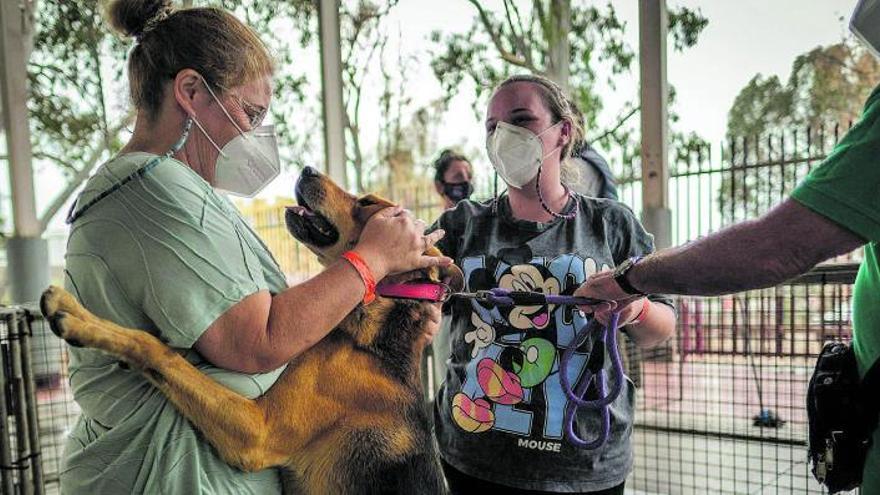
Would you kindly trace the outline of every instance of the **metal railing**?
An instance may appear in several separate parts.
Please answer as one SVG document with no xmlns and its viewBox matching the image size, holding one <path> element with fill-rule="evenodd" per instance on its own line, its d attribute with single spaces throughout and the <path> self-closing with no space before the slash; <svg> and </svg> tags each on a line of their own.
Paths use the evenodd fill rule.
<svg viewBox="0 0 880 495">
<path fill-rule="evenodd" d="M 678 325 L 675 338 L 665 347 L 655 351 L 628 350 L 629 373 L 638 387 L 634 443 L 636 460 L 628 485 L 640 493 L 665 494 L 716 493 L 744 494 L 761 493 L 787 494 L 824 493 L 809 471 L 807 456 L 806 388 L 819 351 L 826 340 L 850 340 L 852 331 L 850 308 L 853 282 L 862 253 L 860 249 L 821 265 L 805 276 L 772 288 L 719 297 L 677 297 Z M 673 244 L 680 244 L 745 219 L 756 218 L 787 197 L 802 179 L 823 160 L 850 125 L 836 125 L 798 130 L 782 135 L 733 139 L 718 148 L 698 148 L 674 164 L 669 183 Z M 621 200 L 641 213 L 640 180 L 636 170 L 619 168 Z"/>
<path fill-rule="evenodd" d="M 58 493 L 62 446 L 67 431 L 80 413 L 67 384 L 67 354 L 64 342 L 53 335 L 37 309 L 30 307 L 0 307 L 0 399 L 0 485 L 4 494 L 35 495 Z"/>
<path fill-rule="evenodd" d="M 628 372 L 638 385 L 634 446 L 637 460 L 628 485 L 645 493 L 681 494 L 690 493 L 746 494 L 757 493 L 792 494 L 825 493 L 810 475 L 806 451 L 807 440 L 806 389 L 819 351 L 826 340 L 848 341 L 853 333 L 848 309 L 857 265 L 819 269 L 781 286 L 724 297 L 701 298 L 685 297 L 675 299 L 679 317 L 674 346 L 676 353 L 631 350 L 628 362 L 639 364 Z"/>
</svg>

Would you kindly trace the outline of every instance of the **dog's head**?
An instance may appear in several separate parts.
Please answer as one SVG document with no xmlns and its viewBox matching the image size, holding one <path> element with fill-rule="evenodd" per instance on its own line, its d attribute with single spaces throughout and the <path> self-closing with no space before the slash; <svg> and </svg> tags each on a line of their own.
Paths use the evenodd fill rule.
<svg viewBox="0 0 880 495">
<path fill-rule="evenodd" d="M 366 223 L 375 214 L 385 208 L 395 206 L 392 202 L 372 194 L 357 197 L 346 192 L 326 176 L 310 167 L 305 167 L 300 176 L 295 188 L 296 198 L 298 205 L 288 207 L 285 216 L 286 225 L 292 236 L 307 246 L 325 266 L 340 258 L 342 254 L 355 246 Z M 457 267 L 452 266 L 425 270 L 425 278 L 432 281 L 446 280 L 454 291 L 460 290 L 463 284 L 462 271 Z M 425 253 L 434 256 L 441 256 L 440 250 L 432 247 Z"/>
</svg>

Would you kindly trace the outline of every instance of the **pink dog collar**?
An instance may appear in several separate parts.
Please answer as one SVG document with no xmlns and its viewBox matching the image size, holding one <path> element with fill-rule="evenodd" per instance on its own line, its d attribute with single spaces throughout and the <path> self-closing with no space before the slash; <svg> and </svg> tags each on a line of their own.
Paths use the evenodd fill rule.
<svg viewBox="0 0 880 495">
<path fill-rule="evenodd" d="M 451 294 L 451 290 L 446 284 L 426 282 L 418 282 L 414 283 L 390 284 L 379 284 L 376 289 L 376 294 L 383 297 L 418 300 L 434 302 L 444 302 L 448 300 Z"/>
</svg>

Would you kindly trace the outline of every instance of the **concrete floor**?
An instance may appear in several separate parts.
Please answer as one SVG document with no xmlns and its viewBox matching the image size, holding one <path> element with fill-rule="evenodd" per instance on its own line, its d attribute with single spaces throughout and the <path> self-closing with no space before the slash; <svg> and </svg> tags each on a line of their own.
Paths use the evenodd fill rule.
<svg viewBox="0 0 880 495">
<path fill-rule="evenodd" d="M 774 444 L 764 442 L 737 440 L 697 435 L 636 430 L 634 441 L 636 458 L 634 470 L 627 482 L 627 494 L 636 495 L 739 494 L 757 495 L 784 494 L 826 494 L 811 475 L 807 464 L 805 447 Z"/>
</svg>

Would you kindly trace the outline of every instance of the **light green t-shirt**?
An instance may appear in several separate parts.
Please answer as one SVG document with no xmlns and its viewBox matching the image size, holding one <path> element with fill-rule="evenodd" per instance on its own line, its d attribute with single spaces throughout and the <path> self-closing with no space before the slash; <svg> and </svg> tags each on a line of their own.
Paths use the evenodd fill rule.
<svg viewBox="0 0 880 495">
<path fill-rule="evenodd" d="M 151 332 L 175 348 L 189 349 L 218 316 L 248 295 L 265 289 L 274 294 L 286 288 L 285 278 L 270 253 L 229 201 L 215 192 L 208 183 L 181 162 L 165 158 L 144 175 L 131 180 L 90 207 L 72 225 L 66 255 L 66 286 L 91 312 L 122 325 Z M 281 493 L 278 473 L 274 470 L 246 474 L 224 463 L 185 418 L 136 371 L 123 369 L 116 360 L 92 349 L 70 348 L 70 382 L 82 415 L 67 438 L 61 476 L 63 494 L 148 493 L 190 494 Z M 129 153 L 105 163 L 86 186 L 77 201 L 78 209 L 156 157 L 146 153 Z M 260 375 L 249 375 L 216 368 L 190 349 L 184 356 L 213 379 L 248 397 L 260 396 L 276 381 L 282 370 Z"/>
<path fill-rule="evenodd" d="M 861 375 L 865 375 L 880 357 L 880 266 L 878 262 L 878 249 L 880 241 L 880 86 L 873 91 L 866 104 L 862 117 L 820 166 L 812 172 L 791 195 L 795 200 L 864 238 L 868 243 L 865 249 L 865 256 L 856 279 L 853 298 L 853 344 Z M 866 461 L 862 494 L 880 494 L 880 427 L 874 433 L 874 443 Z"/>
</svg>

